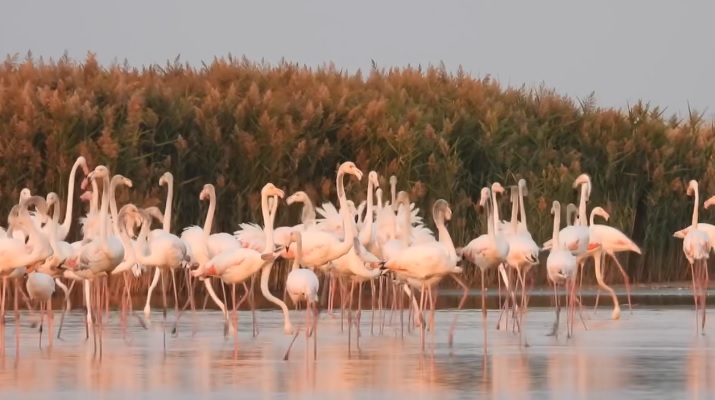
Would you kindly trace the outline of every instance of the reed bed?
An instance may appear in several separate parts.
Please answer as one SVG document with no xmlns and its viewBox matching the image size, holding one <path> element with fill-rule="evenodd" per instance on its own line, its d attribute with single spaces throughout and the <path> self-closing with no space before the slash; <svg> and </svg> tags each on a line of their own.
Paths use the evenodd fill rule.
<svg viewBox="0 0 715 400">
<path fill-rule="evenodd" d="M 595 106 L 594 96 L 578 102 L 548 88 L 504 87 L 490 77 L 477 79 L 462 71 L 448 73 L 444 67 L 379 69 L 349 74 L 330 65 L 312 69 L 285 61 L 271 65 L 228 56 L 196 68 L 176 61 L 137 69 L 124 65 L 101 66 L 91 53 L 81 62 L 64 57 L 56 61 L 9 57 L 0 67 L 0 210 L 9 210 L 24 186 L 41 195 L 53 190 L 65 198 L 70 167 L 78 155 L 84 155 L 91 167 L 101 163 L 132 179 L 135 187 L 118 191 L 119 204 L 131 201 L 141 206 L 163 205 L 166 191 L 157 184 L 162 172 L 171 171 L 176 179 L 172 231 L 203 222 L 208 205 L 197 198 L 204 183 L 215 183 L 218 208 L 213 230 L 233 232 L 240 222 L 260 222 L 260 187 L 270 180 L 287 193 L 304 189 L 316 203 L 335 199 L 335 170 L 340 161 L 353 160 L 362 171 L 376 170 L 381 176 L 381 186 L 389 193 L 389 175 L 399 177 L 398 190 L 407 190 L 431 224 L 431 204 L 440 197 L 450 202 L 454 215 L 448 227 L 458 247 L 485 231 L 483 215 L 474 207 L 482 187 L 496 180 L 508 187 L 525 177 L 530 192 L 526 202 L 530 230 L 539 244 L 551 237 L 550 201 L 577 202 L 577 192 L 570 187 L 574 178 L 584 171 L 592 176 L 593 188 L 589 209 L 599 204 L 611 214 L 609 224 L 623 230 L 643 249 L 643 255 L 619 255 L 633 281 L 644 283 L 688 280 L 681 242 L 671 235 L 689 223 L 693 200 L 684 194 L 688 179 L 698 179 L 703 197 L 715 194 L 715 170 L 712 160 L 715 129 L 696 112 L 682 120 L 667 116 L 662 109 L 640 101 L 625 111 Z M 277 225 L 297 223 L 299 207 L 279 207 Z M 366 183 L 350 182 L 346 193 L 357 202 L 365 198 Z M 274 289 L 281 290 L 287 268 L 272 278 Z M 536 284 L 547 283 L 543 268 L 536 269 Z M 508 196 L 502 203 L 502 216 L 509 218 Z M 69 239 L 78 237 L 78 225 L 74 225 Z M 620 281 L 614 267 L 607 274 Z M 113 280 L 113 290 L 118 291 L 122 282 Z M 701 211 L 703 221 L 710 219 L 709 211 Z M 146 288 L 148 277 L 137 284 Z M 86 206 L 76 203 L 76 213 Z"/>
</svg>

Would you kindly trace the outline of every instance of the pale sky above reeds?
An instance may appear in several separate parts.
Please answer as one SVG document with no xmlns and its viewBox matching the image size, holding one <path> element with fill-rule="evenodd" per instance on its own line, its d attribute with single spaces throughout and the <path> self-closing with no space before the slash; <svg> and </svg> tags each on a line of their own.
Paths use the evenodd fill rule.
<svg viewBox="0 0 715 400">
<path fill-rule="evenodd" d="M 275 63 L 281 58 L 313 66 L 332 61 L 340 69 L 369 71 L 372 59 L 381 67 L 444 63 L 452 72 L 460 65 L 475 76 L 490 74 L 504 84 L 536 86 L 542 83 L 580 99 L 595 90 L 599 105 L 621 107 L 642 99 L 686 116 L 689 106 L 715 119 L 715 0 L 648 1 L 634 0 L 575 1 L 571 0 L 509 1 L 364 0 L 360 1 L 312 0 L 257 1 L 237 0 L 206 1 L 184 0 L 62 0 L 7 0 L 2 3 L 3 20 L 0 24 L 0 55 L 31 52 L 36 56 L 57 58 L 65 52 L 79 61 L 91 50 L 103 64 L 126 59 L 133 65 L 165 62 L 179 56 L 193 65 L 229 54 Z"/>
</svg>

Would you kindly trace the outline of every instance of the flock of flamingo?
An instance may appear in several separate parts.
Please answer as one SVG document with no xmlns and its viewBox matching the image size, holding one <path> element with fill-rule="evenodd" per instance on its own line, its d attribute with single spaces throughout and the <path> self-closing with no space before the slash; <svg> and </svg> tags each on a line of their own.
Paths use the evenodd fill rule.
<svg viewBox="0 0 715 400">
<path fill-rule="evenodd" d="M 461 247 L 456 248 L 445 225 L 453 215 L 447 200 L 436 200 L 431 211 L 437 232 L 427 228 L 406 191 L 397 191 L 397 177 L 390 177 L 391 199 L 383 204 L 378 174 L 371 170 L 367 180 L 367 199 L 357 206 L 345 196 L 344 181 L 349 174 L 359 183 L 364 175 L 353 162 L 345 162 L 338 167 L 336 180 L 338 207 L 328 201 L 316 209 L 305 192 L 297 192 L 289 196 L 270 182 L 261 189 L 262 226 L 243 222 L 235 233 L 211 233 L 216 204 L 214 185 L 205 184 L 198 200 L 210 200 L 205 226 L 189 226 L 178 235 L 171 232 L 173 176 L 167 171 L 158 182 L 169 189 L 164 212 L 156 207 L 142 208 L 130 203 L 118 209 L 114 194 L 119 184 L 131 189 L 133 181 L 100 165 L 90 171 L 85 158 L 80 155 L 71 169 L 64 221 L 60 222 L 60 198 L 54 191 L 42 198 L 23 188 L 19 202 L 9 212 L 7 229 L 0 228 L 0 274 L 2 278 L 1 325 L 4 351 L 6 297 L 8 282 L 14 282 L 16 341 L 19 322 L 18 301 L 23 279 L 29 298 L 40 303 L 40 347 L 45 314 L 48 321 L 50 347 L 54 336 L 51 298 L 57 286 L 65 293 L 66 310 L 70 308 L 68 295 L 77 281 L 83 284 L 88 338 L 93 335 L 101 353 L 102 319 L 108 306 L 107 275 L 123 275 L 125 287 L 122 297 L 121 324 L 125 330 L 128 313 L 133 315 L 131 301 L 131 280 L 154 267 L 154 273 L 144 309 L 144 318 L 134 315 L 144 327 L 149 320 L 151 292 L 168 271 L 172 280 L 175 303 L 178 311 L 175 271 L 184 271 L 190 295 L 187 304 L 194 310 L 193 281 L 203 281 L 208 293 L 224 315 L 224 332 L 237 332 L 235 285 L 240 284 L 252 295 L 247 283 L 260 274 L 260 290 L 266 299 L 282 308 L 285 334 L 294 334 L 292 345 L 301 329 L 293 329 L 286 303 L 269 292 L 268 279 L 276 259 L 293 260 L 285 290 L 295 306 L 306 303 L 305 338 L 317 336 L 320 275 L 327 280 L 328 312 L 332 313 L 336 285 L 340 285 L 342 306 L 348 310 L 348 326 L 360 323 L 360 300 L 355 317 L 343 298 L 351 299 L 356 285 L 362 295 L 362 283 L 371 282 L 373 312 L 391 297 L 394 309 L 402 309 L 407 298 L 408 324 L 420 328 L 423 350 L 426 330 L 433 332 L 436 295 L 432 289 L 448 275 L 465 290 L 465 297 L 469 288 L 459 277 L 464 269 L 475 265 L 481 273 L 481 301 L 485 353 L 487 346 L 485 272 L 497 269 L 500 293 L 502 282 L 508 294 L 500 311 L 519 333 L 520 343 L 528 347 L 523 325 L 528 303 L 527 275 L 539 262 L 539 253 L 547 250 L 546 273 L 555 290 L 556 316 L 551 335 L 558 335 L 560 310 L 557 285 L 566 287 L 567 317 L 567 338 L 572 336 L 576 306 L 581 306 L 576 283 L 588 259 L 593 257 L 597 283 L 613 297 L 613 320 L 620 317 L 620 306 L 615 292 L 604 283 L 602 266 L 607 254 L 617 263 L 628 289 L 628 276 L 614 254 L 625 251 L 641 252 L 637 245 L 616 228 L 593 222 L 596 215 L 608 220 L 608 212 L 597 206 L 587 215 L 587 205 L 591 192 L 591 179 L 586 173 L 577 177 L 572 188 L 581 190 L 578 206 L 567 204 L 565 227 L 561 228 L 561 204 L 553 200 L 553 238 L 539 246 L 528 231 L 524 200 L 528 193 L 525 179 L 509 188 L 512 207 L 511 221 L 500 220 L 498 198 L 506 190 L 498 181 L 482 189 L 479 207 L 485 210 L 488 231 Z M 715 239 L 715 226 L 698 222 L 698 182 L 690 181 L 687 193 L 696 199 L 691 225 L 673 234 L 683 240 L 683 250 L 691 265 L 697 322 L 704 329 L 707 279 L 706 261 Z M 66 242 L 71 225 L 76 175 L 80 166 L 84 174 L 81 199 L 89 203 L 88 213 L 79 219 L 82 229 L 82 240 Z M 273 227 L 278 205 L 285 202 L 286 206 L 302 203 L 301 224 Z M 218 279 L 234 288 L 234 318 L 230 318 L 225 302 L 214 291 L 210 279 Z M 162 229 L 150 229 L 154 218 L 162 223 Z M 164 321 L 166 325 L 166 288 L 163 292 Z M 705 208 L 715 202 L 715 196 L 704 203 Z M 349 282 L 351 296 L 345 296 Z M 258 333 L 254 314 L 254 335 Z"/>
</svg>

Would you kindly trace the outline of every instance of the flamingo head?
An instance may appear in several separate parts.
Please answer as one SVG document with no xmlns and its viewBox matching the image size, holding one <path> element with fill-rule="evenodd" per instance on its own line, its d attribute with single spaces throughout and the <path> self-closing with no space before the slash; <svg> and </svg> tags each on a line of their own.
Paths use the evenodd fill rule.
<svg viewBox="0 0 715 400">
<path fill-rule="evenodd" d="M 338 172 L 339 173 L 341 172 L 345 174 L 350 174 L 355 176 L 359 181 L 361 180 L 363 175 L 362 171 L 359 170 L 354 163 L 355 162 L 347 161 L 340 165 Z"/>
<path fill-rule="evenodd" d="M 173 183 L 173 175 L 172 173 L 167 171 L 161 176 L 159 180 L 159 184 L 160 186 L 169 185 Z"/>
<path fill-rule="evenodd" d="M 560 213 L 560 203 L 556 200 L 554 200 L 552 204 L 551 213 L 552 215 L 556 215 Z"/>
<path fill-rule="evenodd" d="M 37 211 L 42 217 L 41 221 L 44 223 L 48 221 L 48 204 L 45 198 L 36 195 L 24 200 L 21 204 L 21 208 L 27 211 L 31 205 L 34 205 Z"/>
<path fill-rule="evenodd" d="M 88 174 L 87 178 L 90 179 L 94 180 L 99 179 L 110 176 L 109 168 L 103 165 L 98 165 L 93 171 Z"/>
<path fill-rule="evenodd" d="M 713 196 L 709 198 L 704 202 L 704 208 L 707 209 L 713 204 L 715 204 L 715 196 Z"/>
<path fill-rule="evenodd" d="M 609 220 L 610 216 L 602 207 L 595 207 L 591 212 L 592 214 L 597 215 L 603 218 L 607 221 Z"/>
<path fill-rule="evenodd" d="M 490 191 L 489 187 L 485 187 L 481 189 L 480 199 L 479 206 L 481 207 L 485 207 L 490 196 Z"/>
<path fill-rule="evenodd" d="M 212 193 L 215 195 L 215 188 L 213 184 L 205 184 L 202 189 L 200 193 L 199 199 L 202 201 L 206 200 L 210 198 Z"/>
<path fill-rule="evenodd" d="M 59 203 L 59 197 L 56 192 L 51 192 L 47 194 L 46 198 L 46 202 L 48 206 L 49 207 L 53 206 Z"/>
<path fill-rule="evenodd" d="M 289 206 L 290 205 L 296 202 L 303 203 L 305 203 L 308 198 L 307 193 L 303 191 L 299 191 L 294 193 L 290 196 L 286 198 L 286 202 Z"/>
<path fill-rule="evenodd" d="M 370 184 L 371 182 L 374 187 L 379 188 L 379 182 L 378 175 L 376 171 L 370 171 L 368 175 L 368 181 Z"/>
<path fill-rule="evenodd" d="M 688 196 L 692 196 L 697 192 L 698 188 L 698 182 L 695 180 L 690 180 L 688 186 L 686 190 L 686 192 Z"/>
<path fill-rule="evenodd" d="M 591 179 L 589 175 L 585 173 L 583 173 L 576 178 L 573 184 L 574 189 L 583 184 L 588 184 L 590 187 L 591 182 Z"/>
<path fill-rule="evenodd" d="M 433 214 L 434 216 L 438 215 L 442 215 L 446 221 L 451 220 L 452 215 L 452 211 L 447 201 L 443 199 L 440 199 L 434 202 L 433 209 Z"/>
<path fill-rule="evenodd" d="M 133 183 L 131 179 L 127 178 L 122 175 L 118 174 L 117 174 L 112 178 L 117 179 L 125 186 L 130 188 L 133 187 Z"/>
<path fill-rule="evenodd" d="M 82 201 L 88 202 L 90 201 L 92 196 L 92 192 L 90 191 L 84 191 L 80 197 L 81 202 Z"/>
<path fill-rule="evenodd" d="M 523 196 L 528 196 L 528 190 L 526 180 L 522 178 L 518 182 L 518 186 L 519 190 Z"/>
<path fill-rule="evenodd" d="M 396 186 L 397 182 L 397 177 L 395 175 L 391 175 L 389 179 L 389 182 L 391 186 Z"/>
<path fill-rule="evenodd" d="M 29 188 L 23 188 L 20 193 L 20 203 L 25 200 L 31 197 L 32 196 L 31 192 Z"/>
<path fill-rule="evenodd" d="M 491 191 L 495 193 L 503 194 L 505 190 L 501 184 L 502 183 L 496 182 L 494 182 L 491 187 Z"/>
<path fill-rule="evenodd" d="M 156 219 L 161 222 L 164 218 L 163 214 L 159 208 L 155 206 L 150 206 L 152 207 L 145 208 L 144 210 L 149 217 L 152 217 Z M 150 223 L 151 222 L 151 218 L 149 218 Z"/>
<path fill-rule="evenodd" d="M 279 189 L 273 184 L 269 182 L 262 188 L 261 192 L 262 196 L 270 197 L 271 196 L 276 196 L 282 199 L 283 199 L 285 195 L 283 190 Z"/>
<path fill-rule="evenodd" d="M 86 158 L 83 156 L 79 156 L 76 161 L 81 167 L 85 176 L 89 175 L 90 172 L 87 163 Z"/>
<path fill-rule="evenodd" d="M 124 225 L 128 226 L 130 223 L 134 225 L 138 225 L 142 222 L 144 217 L 136 205 L 130 203 L 123 206 L 118 213 L 118 221 L 124 221 Z"/>
</svg>

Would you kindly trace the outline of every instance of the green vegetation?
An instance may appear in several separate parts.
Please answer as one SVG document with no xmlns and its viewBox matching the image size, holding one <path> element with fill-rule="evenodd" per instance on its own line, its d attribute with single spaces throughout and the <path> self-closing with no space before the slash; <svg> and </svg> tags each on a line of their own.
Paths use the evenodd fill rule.
<svg viewBox="0 0 715 400">
<path fill-rule="evenodd" d="M 132 179 L 135 187 L 118 192 L 119 205 L 130 200 L 141 206 L 163 205 L 166 190 L 158 186 L 159 176 L 168 169 L 176 178 L 173 231 L 204 221 L 207 204 L 197 198 L 204 183 L 216 184 L 218 203 L 215 230 L 233 232 L 240 221 L 260 222 L 259 188 L 269 180 L 289 193 L 303 189 L 318 203 L 333 199 L 336 164 L 351 159 L 365 172 L 376 169 L 388 194 L 390 174 L 399 177 L 398 190 L 407 190 L 431 223 L 431 204 L 440 197 L 449 201 L 455 214 L 448 226 L 458 247 L 484 231 L 482 215 L 474 207 L 481 187 L 494 181 L 513 186 L 520 177 L 527 179 L 530 195 L 526 199 L 530 230 L 539 244 L 551 236 L 550 201 L 577 202 L 577 193 L 570 185 L 582 171 L 592 175 L 593 190 L 589 209 L 599 204 L 611 214 L 610 224 L 629 234 L 642 249 L 644 256 L 628 256 L 626 267 L 633 280 L 640 282 L 689 280 L 680 242 L 671 233 L 688 225 L 693 201 L 684 193 L 689 179 L 700 180 L 701 200 L 715 193 L 712 124 L 695 115 L 684 121 L 666 117 L 661 109 L 638 102 L 625 112 L 595 106 L 592 98 L 578 103 L 549 89 L 505 88 L 491 78 L 476 79 L 461 71 L 451 75 L 442 68 L 373 70 L 351 75 L 330 66 L 312 70 L 285 62 L 273 67 L 230 57 L 196 68 L 176 63 L 139 69 L 116 65 L 103 69 L 91 54 L 81 64 L 66 58 L 51 63 L 10 58 L 0 67 L 0 209 L 9 210 L 24 186 L 41 195 L 53 190 L 65 198 L 69 170 L 77 155 L 85 155 L 91 168 L 100 163 Z M 301 210 L 281 205 L 276 224 L 296 223 Z M 350 184 L 346 191 L 357 202 L 365 198 L 366 181 Z M 504 196 L 502 216 L 509 217 L 508 196 Z M 537 284 L 546 282 L 543 268 L 538 268 Z M 620 281 L 614 267 L 607 274 Z M 79 229 L 75 226 L 69 238 L 75 238 Z M 701 220 L 707 221 L 711 216 L 705 211 Z"/>
</svg>

